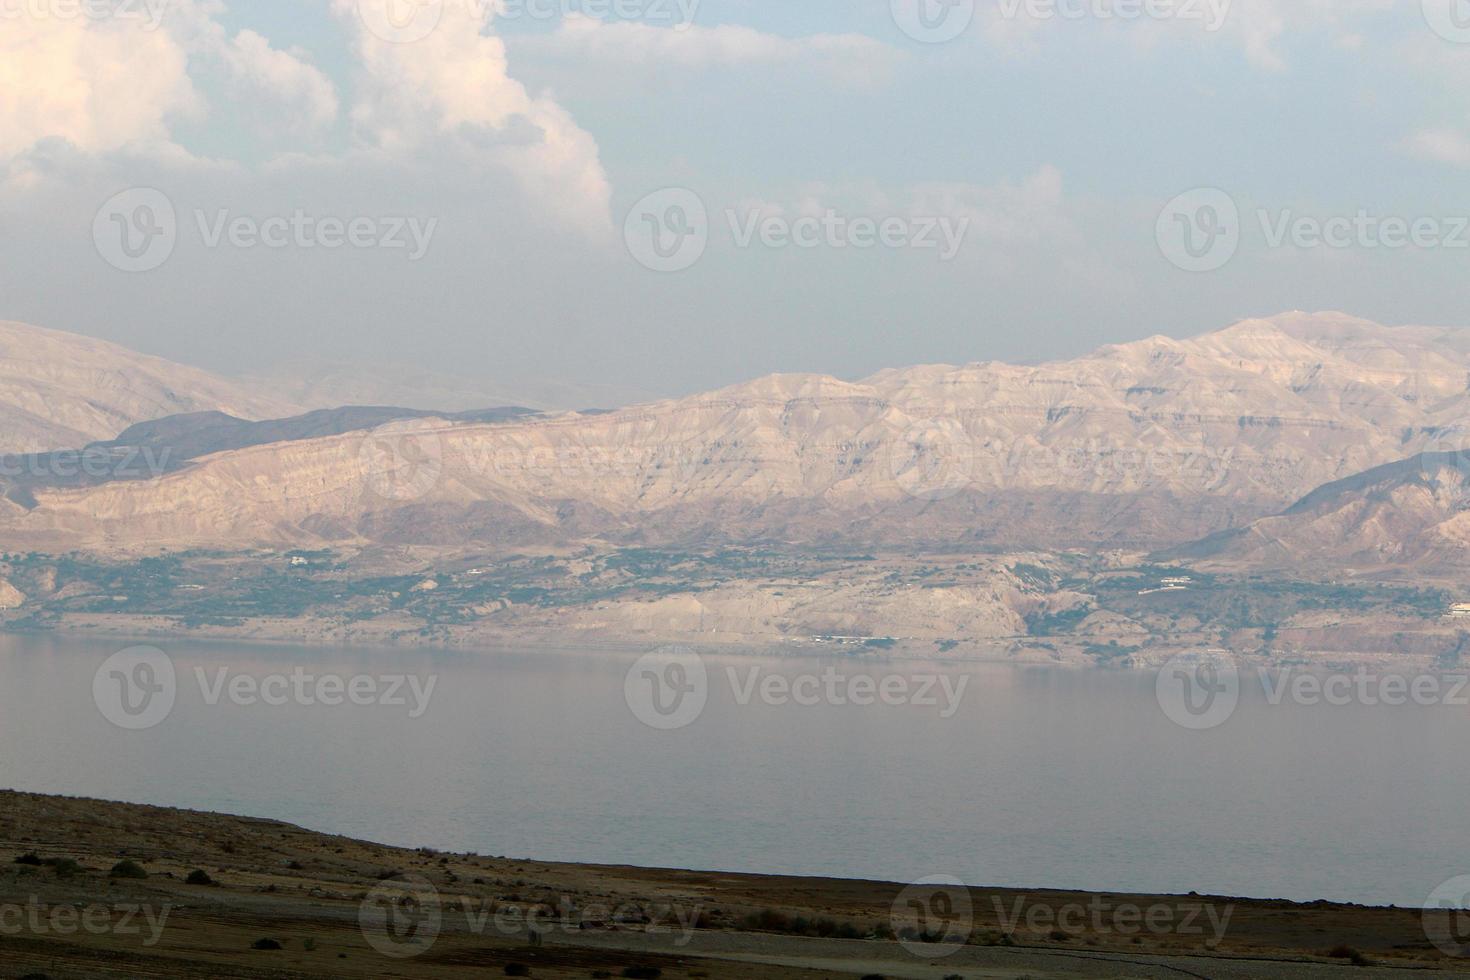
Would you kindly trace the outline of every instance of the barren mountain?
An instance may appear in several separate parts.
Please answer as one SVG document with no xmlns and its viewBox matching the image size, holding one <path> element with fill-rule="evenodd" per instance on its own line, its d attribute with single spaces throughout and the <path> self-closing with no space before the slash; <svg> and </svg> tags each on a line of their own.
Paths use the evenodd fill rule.
<svg viewBox="0 0 1470 980">
<path fill-rule="evenodd" d="M 1470 562 L 1470 452 L 1425 453 L 1322 486 L 1282 513 L 1176 550 L 1179 557 L 1214 559 L 1227 564 L 1249 564 L 1252 568 L 1373 570 L 1411 567 L 1423 571 L 1464 569 Z"/>
<path fill-rule="evenodd" d="M 566 414 L 487 424 L 420 419 L 374 430 L 218 452 L 161 479 L 38 493 L 33 507 L 15 505 L 3 519 L 8 538 L 48 546 L 147 548 L 231 544 L 395 543 L 517 545 L 605 540 L 646 544 L 754 540 L 870 547 L 1159 546 L 1191 540 L 1279 511 L 1314 487 L 1417 452 L 1467 445 L 1469 357 L 1458 334 L 1425 328 L 1387 328 L 1338 314 L 1286 316 L 1243 323 L 1187 341 L 1156 337 L 1037 367 L 989 363 L 887 370 L 859 383 L 812 375 L 773 376 L 702 395 L 594 414 Z"/>
<path fill-rule="evenodd" d="M 0 452 L 27 453 L 78 448 L 87 443 L 110 438 L 134 423 L 187 412 L 217 411 L 254 420 L 292 414 L 297 410 L 290 400 L 256 393 L 245 387 L 209 373 L 87 337 L 0 320 L 0 429 Z"/>
</svg>

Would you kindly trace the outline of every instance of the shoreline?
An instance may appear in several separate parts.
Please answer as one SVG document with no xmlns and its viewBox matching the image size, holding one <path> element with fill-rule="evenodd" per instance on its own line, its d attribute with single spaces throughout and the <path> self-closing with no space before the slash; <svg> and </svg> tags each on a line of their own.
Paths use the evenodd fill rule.
<svg viewBox="0 0 1470 980">
<path fill-rule="evenodd" d="M 669 646 L 688 647 L 711 657 L 750 658 L 846 659 L 950 665 L 1003 665 L 1125 672 L 1149 671 L 1177 656 L 1232 659 L 1240 666 L 1269 670 L 1300 669 L 1318 672 L 1372 671 L 1385 674 L 1453 676 L 1466 672 L 1460 664 L 1443 664 L 1433 657 L 1333 650 L 1313 654 L 1281 650 L 1274 656 L 1201 644 L 1180 643 L 1139 650 L 1139 656 L 1122 661 L 1099 661 L 1084 655 L 1081 649 L 1048 649 L 1041 644 L 1067 642 L 1061 637 L 978 639 L 963 642 L 968 655 L 958 656 L 927 641 L 899 641 L 890 647 L 815 642 L 808 638 L 712 639 L 710 634 L 669 633 L 635 640 L 593 632 L 580 639 L 559 628 L 526 626 L 500 631 L 464 631 L 457 635 L 426 637 L 411 629 L 335 630 L 316 619 L 256 618 L 239 627 L 189 628 L 170 617 L 115 614 L 84 617 L 72 614 L 53 626 L 16 628 L 0 620 L 0 635 L 92 640 L 122 643 L 187 642 L 214 645 L 420 651 L 473 654 L 537 653 L 577 655 L 595 651 L 634 656 Z"/>
<path fill-rule="evenodd" d="M 504 974 L 549 978 L 603 976 L 707 977 L 734 980 L 867 976 L 934 978 L 949 976 L 1116 977 L 1164 977 L 1187 973 L 1219 980 L 1259 976 L 1266 963 L 1272 976 L 1327 978 L 1370 964 L 1384 977 L 1470 976 L 1470 958 L 1448 954 L 1428 937 L 1440 920 L 1424 909 L 1199 895 L 1115 893 L 1070 889 L 932 885 L 964 905 L 933 938 L 904 937 L 918 885 L 870 880 L 561 863 L 393 846 L 315 832 L 272 819 L 0 790 L 0 910 L 21 910 L 3 921 L 21 923 L 0 946 L 0 969 L 101 977 L 259 977 L 261 972 L 304 977 L 465 977 Z M 374 896 L 407 894 L 441 913 L 423 948 L 384 950 Z M 151 944 L 123 931 L 63 932 L 47 927 L 56 908 L 76 907 L 101 913 L 126 906 L 157 910 L 165 920 Z M 139 875 L 108 875 L 120 858 L 134 863 Z M 511 973 L 512 963 L 528 964 L 531 974 Z"/>
</svg>

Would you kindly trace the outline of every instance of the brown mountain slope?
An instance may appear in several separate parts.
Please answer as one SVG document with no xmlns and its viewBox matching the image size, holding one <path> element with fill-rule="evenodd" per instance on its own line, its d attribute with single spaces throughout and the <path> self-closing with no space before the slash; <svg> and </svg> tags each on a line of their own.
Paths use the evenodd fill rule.
<svg viewBox="0 0 1470 980">
<path fill-rule="evenodd" d="M 134 423 L 181 413 L 215 411 L 250 419 L 281 417 L 298 411 L 290 400 L 260 394 L 202 370 L 147 356 L 92 338 L 0 320 L 0 447 L 0 452 L 26 453 L 78 448 L 92 441 L 111 438 Z"/>
<path fill-rule="evenodd" d="M 1318 488 L 1284 512 L 1176 550 L 1175 556 L 1295 570 L 1311 567 L 1320 571 L 1410 568 L 1425 572 L 1470 567 L 1470 452 L 1430 452 L 1375 468 Z"/>
<path fill-rule="evenodd" d="M 1418 451 L 1469 444 L 1468 358 L 1452 333 L 1386 328 L 1342 316 L 1291 314 L 1272 320 L 1249 321 L 1187 341 L 1155 337 L 1067 361 L 1027 367 L 993 363 L 889 370 L 855 383 L 814 375 L 776 375 L 710 393 L 599 414 L 563 414 L 490 425 L 429 421 L 216 454 L 157 480 L 38 494 L 35 508 L 0 515 L 7 537 L 37 546 L 148 548 L 206 545 L 388 541 L 425 544 L 567 542 L 596 538 L 649 543 L 768 539 L 805 543 L 848 542 L 871 546 L 1101 545 L 1154 547 L 1197 538 L 1279 510 L 1312 488 Z"/>
</svg>

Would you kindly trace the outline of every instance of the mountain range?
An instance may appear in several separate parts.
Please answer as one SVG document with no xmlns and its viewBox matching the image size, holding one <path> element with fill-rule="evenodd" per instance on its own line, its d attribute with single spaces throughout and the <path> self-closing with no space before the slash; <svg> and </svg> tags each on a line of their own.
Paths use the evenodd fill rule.
<svg viewBox="0 0 1470 980">
<path fill-rule="evenodd" d="M 1339 313 L 1288 313 L 1181 340 L 1157 336 L 1038 366 L 989 362 L 890 369 L 855 382 L 819 375 L 774 375 L 703 394 L 593 412 L 500 409 L 455 415 L 418 409 L 353 409 L 304 417 L 290 398 L 254 397 L 238 383 L 83 338 L 11 324 L 0 327 L 0 414 L 9 424 L 13 452 L 93 448 L 115 457 L 145 446 L 169 462 L 141 474 L 69 482 L 41 457 L 6 457 L 27 475 L 0 505 L 0 532 L 13 548 L 151 552 L 188 548 L 263 547 L 675 545 L 772 542 L 815 549 L 1184 548 L 1219 561 L 1283 563 L 1347 559 L 1366 564 L 1459 561 L 1464 469 L 1454 453 L 1470 444 L 1470 332 L 1424 327 L 1387 327 Z"/>
</svg>

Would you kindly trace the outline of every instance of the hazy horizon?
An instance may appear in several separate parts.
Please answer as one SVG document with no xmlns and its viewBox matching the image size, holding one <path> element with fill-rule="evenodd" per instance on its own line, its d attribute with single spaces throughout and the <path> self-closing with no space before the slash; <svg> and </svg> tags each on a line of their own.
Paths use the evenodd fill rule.
<svg viewBox="0 0 1470 980">
<path fill-rule="evenodd" d="M 506 3 L 424 0 L 97 3 L 82 9 L 32 0 L 7 7 L 0 44 L 9 99 L 0 101 L 0 258 L 8 272 L 2 317 L 85 334 L 234 376 L 301 361 L 380 364 L 501 381 L 537 377 L 666 395 L 708 389 L 780 370 L 857 378 L 907 364 L 1053 360 L 1152 335 L 1187 336 L 1283 310 L 1340 309 L 1384 323 L 1458 324 L 1467 217 L 1459 199 L 1470 151 L 1463 32 L 1449 0 L 1154 3 L 1132 18 L 1103 3 L 821 2 L 790 8 L 724 0 L 512 0 Z M 124 229 L 141 250 L 170 208 L 166 255 L 119 252 Z M 637 240 L 658 226 L 661 249 Z M 687 231 L 700 247 L 678 253 Z"/>
</svg>

